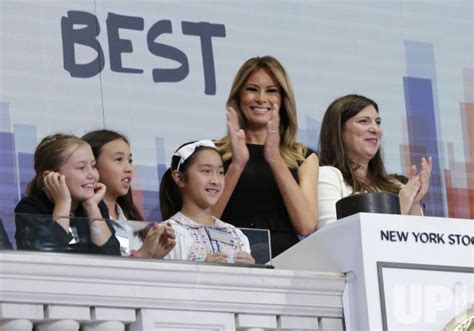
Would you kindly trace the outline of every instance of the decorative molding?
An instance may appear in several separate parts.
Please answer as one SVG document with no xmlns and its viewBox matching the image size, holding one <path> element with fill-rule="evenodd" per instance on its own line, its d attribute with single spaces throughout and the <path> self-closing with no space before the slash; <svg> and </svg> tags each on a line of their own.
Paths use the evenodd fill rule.
<svg viewBox="0 0 474 331">
<path fill-rule="evenodd" d="M 292 315 L 308 315 L 317 312 L 328 317 L 342 317 L 342 294 L 346 277 L 340 274 L 209 265 L 192 263 L 175 263 L 167 261 L 50 253 L 1 251 L 0 256 L 0 274 L 2 285 L 0 292 L 3 301 L 69 305 L 91 305 L 110 307 L 165 308 L 178 309 L 215 310 L 233 312 L 278 314 L 282 312 Z"/>
<path fill-rule="evenodd" d="M 342 296 L 345 284 L 344 274 L 283 270 L 251 267 L 129 258 L 51 253 L 8 251 L 0 251 L 0 303 L 6 313 L 8 307 L 23 306 L 28 309 L 35 308 L 36 313 L 30 316 L 4 314 L 0 316 L 0 321 L 15 318 L 34 319 L 41 323 L 62 318 L 92 325 L 96 322 L 119 321 L 137 328 L 144 323 L 151 323 L 149 319 L 144 321 L 143 316 L 151 316 L 160 325 L 189 325 L 193 320 L 180 321 L 176 316 L 213 315 L 224 316 L 226 331 L 231 319 L 233 324 L 251 328 L 264 324 L 281 326 L 292 325 L 299 320 L 308 325 L 322 318 L 334 318 L 342 322 L 343 313 Z M 44 314 L 44 321 L 37 311 L 39 306 Z M 161 314 L 166 311 L 173 312 L 173 317 Z M 162 312 L 155 317 L 152 312 Z"/>
</svg>

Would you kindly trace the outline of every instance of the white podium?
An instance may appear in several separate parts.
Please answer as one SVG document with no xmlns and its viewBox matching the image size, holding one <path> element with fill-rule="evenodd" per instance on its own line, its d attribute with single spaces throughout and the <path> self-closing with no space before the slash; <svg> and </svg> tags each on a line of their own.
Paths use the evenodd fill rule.
<svg viewBox="0 0 474 331">
<path fill-rule="evenodd" d="M 474 328 L 474 265 L 474 220 L 360 213 L 340 220 L 321 229 L 274 259 L 273 264 L 279 269 L 322 271 L 347 273 L 347 281 L 343 296 L 346 330 L 442 330 L 446 325 L 462 321 L 463 327 L 458 330 L 467 330 L 469 326 Z"/>
</svg>

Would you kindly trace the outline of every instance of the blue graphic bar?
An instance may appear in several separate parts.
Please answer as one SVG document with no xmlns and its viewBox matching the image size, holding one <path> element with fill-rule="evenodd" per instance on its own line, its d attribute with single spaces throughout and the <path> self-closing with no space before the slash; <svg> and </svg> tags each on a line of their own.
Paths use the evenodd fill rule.
<svg viewBox="0 0 474 331">
<path fill-rule="evenodd" d="M 10 116 L 8 103 L 2 102 L 0 104 L 0 119 L 2 119 L 2 124 L 0 132 L 0 214 L 12 214 L 15 207 L 19 200 L 19 191 L 15 145 L 14 134 L 10 132 Z"/>
<path fill-rule="evenodd" d="M 406 59 L 407 77 L 404 77 L 404 88 L 410 150 L 410 158 L 412 163 L 419 164 L 420 157 L 428 155 L 433 158 L 433 171 L 431 176 L 430 191 L 424 202 L 426 205 L 426 211 L 428 215 L 437 216 L 447 216 L 447 207 L 445 201 L 442 169 L 441 164 L 441 152 L 438 145 L 439 131 L 436 123 L 440 121 L 437 116 L 439 112 L 437 90 L 437 82 L 435 60 L 433 44 L 431 43 L 415 41 L 404 41 Z"/>
<path fill-rule="evenodd" d="M 444 199 L 442 180 L 437 143 L 437 133 L 436 128 L 431 80 L 422 78 L 404 77 L 405 100 L 407 115 L 407 122 L 409 141 L 411 162 L 419 166 L 421 157 L 427 156 L 431 156 L 433 160 L 433 168 L 432 172 L 429 192 L 424 201 L 426 208 L 426 214 L 432 216 L 445 216 Z"/>
</svg>

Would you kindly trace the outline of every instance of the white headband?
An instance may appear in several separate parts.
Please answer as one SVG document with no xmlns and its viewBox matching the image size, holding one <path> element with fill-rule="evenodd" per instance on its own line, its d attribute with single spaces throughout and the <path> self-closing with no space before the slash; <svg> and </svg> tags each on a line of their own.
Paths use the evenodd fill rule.
<svg viewBox="0 0 474 331">
<path fill-rule="evenodd" d="M 210 140 L 201 140 L 196 142 L 185 145 L 178 149 L 173 155 L 179 157 L 180 159 L 177 166 L 176 170 L 180 171 L 179 170 L 180 166 L 195 152 L 196 148 L 201 147 L 209 147 L 214 149 L 217 150 L 217 148 L 214 143 Z"/>
</svg>

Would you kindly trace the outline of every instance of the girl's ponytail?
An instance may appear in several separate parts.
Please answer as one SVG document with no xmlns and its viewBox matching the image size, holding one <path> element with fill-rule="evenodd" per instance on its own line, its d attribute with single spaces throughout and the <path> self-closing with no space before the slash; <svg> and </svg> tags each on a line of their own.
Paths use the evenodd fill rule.
<svg viewBox="0 0 474 331">
<path fill-rule="evenodd" d="M 173 179 L 171 175 L 172 169 L 169 167 L 163 176 L 160 184 L 159 195 L 160 209 L 162 217 L 162 222 L 170 218 L 179 211 L 181 210 L 183 204 L 181 194 L 179 188 Z"/>
<path fill-rule="evenodd" d="M 182 195 L 180 189 L 172 177 L 171 173 L 176 170 L 182 173 L 185 179 L 187 170 L 195 161 L 197 153 L 204 149 L 211 149 L 217 152 L 217 148 L 211 140 L 199 140 L 201 141 L 192 142 L 181 145 L 172 156 L 170 168 L 164 174 L 160 184 L 159 196 L 161 213 L 163 221 L 168 219 L 182 209 L 183 203 Z"/>
</svg>

